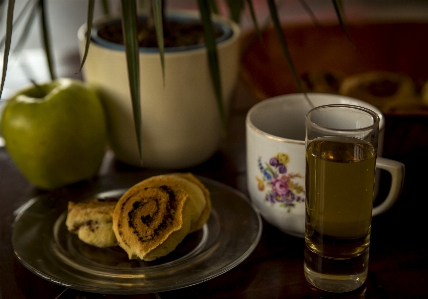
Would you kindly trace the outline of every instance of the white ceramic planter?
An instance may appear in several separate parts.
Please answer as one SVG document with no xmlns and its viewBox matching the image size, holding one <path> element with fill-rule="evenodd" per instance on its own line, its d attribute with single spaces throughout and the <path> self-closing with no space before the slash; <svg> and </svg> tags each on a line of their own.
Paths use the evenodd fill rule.
<svg viewBox="0 0 428 299">
<path fill-rule="evenodd" d="M 125 55 L 123 51 L 110 49 L 91 42 L 89 51 L 83 72 L 86 81 L 98 88 L 104 102 L 108 119 L 110 145 L 117 158 L 126 163 L 137 166 L 159 168 L 184 168 L 200 164 L 212 156 L 219 147 L 222 136 L 222 125 L 210 76 L 206 48 L 165 53 L 165 85 L 163 80 L 159 52 L 145 53 L 140 51 L 140 78 L 142 125 L 142 162 L 139 156 L 134 126 Z M 231 100 L 238 76 L 239 62 L 239 44 L 240 28 L 235 24 L 225 21 L 230 25 L 233 33 L 230 38 L 218 44 L 218 51 L 223 90 L 224 106 L 228 112 Z M 86 25 L 79 29 L 78 36 L 82 53 L 85 42 Z"/>
</svg>

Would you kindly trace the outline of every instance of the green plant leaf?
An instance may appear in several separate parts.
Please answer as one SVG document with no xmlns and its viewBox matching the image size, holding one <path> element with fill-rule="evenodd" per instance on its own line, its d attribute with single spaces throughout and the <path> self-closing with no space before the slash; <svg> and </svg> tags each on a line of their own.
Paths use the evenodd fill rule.
<svg viewBox="0 0 428 299">
<path fill-rule="evenodd" d="M 338 20 L 348 40 L 353 44 L 348 32 L 345 20 L 345 16 L 346 15 L 342 14 L 343 7 L 343 4 L 341 0 L 332 0 Z"/>
<path fill-rule="evenodd" d="M 110 8 L 108 0 L 101 0 L 101 6 L 103 13 L 103 15 L 108 16 L 110 15 Z"/>
<path fill-rule="evenodd" d="M 154 22 L 157 40 L 161 63 L 163 79 L 164 85 L 165 83 L 165 68 L 164 47 L 163 25 L 163 21 L 164 17 L 163 15 L 162 0 L 153 0 L 152 6 L 153 8 Z"/>
<path fill-rule="evenodd" d="M 140 157 L 140 161 L 142 158 L 141 122 L 140 91 L 139 53 L 139 49 L 137 37 L 137 8 L 136 1 L 125 0 L 121 0 L 122 12 L 122 23 L 125 45 L 127 65 L 131 97 L 136 135 Z"/>
<path fill-rule="evenodd" d="M 95 0 L 89 0 L 88 2 L 88 6 L 86 35 L 85 47 L 83 57 L 79 68 L 79 72 L 81 71 L 85 63 L 88 54 L 91 38 L 91 32 L 93 24 L 93 18 L 94 12 Z"/>
<path fill-rule="evenodd" d="M 279 19 L 276 6 L 274 0 L 267 0 L 269 5 L 269 9 L 273 24 L 279 41 L 284 54 L 288 64 L 293 77 L 297 85 L 299 90 L 304 94 L 305 99 L 310 106 L 314 107 L 303 87 L 301 80 L 297 73 L 290 55 L 284 34 Z"/>
<path fill-rule="evenodd" d="M 26 38 L 28 35 L 28 29 L 34 24 L 32 24 L 36 10 L 36 4 L 35 2 L 31 0 L 27 0 L 27 1 L 23 8 L 13 22 L 13 28 L 16 28 L 21 22 L 25 20 L 26 14 L 28 10 L 30 10 L 28 18 L 26 20 L 25 27 L 21 35 L 18 39 L 18 44 L 22 44 L 25 42 Z M 5 37 L 3 37 L 0 42 L 1 49 L 4 45 L 5 41 Z M 2 20 L 3 13 L 2 12 L 4 11 L 0 10 L 0 20 Z M 3 2 L 2 4 L 1 2 L 0 7 L 3 8 Z"/>
<path fill-rule="evenodd" d="M 261 39 L 262 41 L 262 37 L 260 27 L 258 23 L 258 22 L 254 8 L 254 6 L 252 0 L 247 0 L 247 4 L 249 8 L 251 16 L 252 21 L 256 31 L 257 35 L 260 41 Z"/>
<path fill-rule="evenodd" d="M 273 24 L 281 47 L 293 76 L 297 85 L 298 85 L 299 90 L 303 90 L 302 84 L 299 76 L 298 76 L 289 52 L 286 40 L 284 36 L 277 12 L 277 9 L 274 0 L 267 0 L 269 5 L 269 9 Z"/>
<path fill-rule="evenodd" d="M 137 6 L 138 12 L 139 14 L 144 12 L 144 10 L 147 5 L 147 4 L 146 0 L 139 0 L 137 5 L 139 6 Z M 147 0 L 149 1 L 151 0 Z"/>
<path fill-rule="evenodd" d="M 213 23 L 211 17 L 211 12 L 210 8 L 209 1 L 205 0 L 198 0 L 198 5 L 204 29 L 205 42 L 207 50 L 208 55 L 208 59 L 211 76 L 218 107 L 221 121 L 223 125 L 224 131 L 226 130 L 226 117 L 224 109 L 223 100 L 221 81 L 220 74 L 219 64 Z"/>
<path fill-rule="evenodd" d="M 12 34 L 13 26 L 13 17 L 15 2 L 15 0 L 9 0 L 8 3 L 7 14 L 6 23 L 5 44 L 5 46 L 3 58 L 3 66 L 0 93 L 0 97 L 2 93 L 4 88 L 4 84 L 6 76 L 10 49 L 11 43 Z"/>
<path fill-rule="evenodd" d="M 218 14 L 220 13 L 217 2 L 216 0 L 207 0 L 209 1 L 209 5 L 211 9 L 212 13 L 219 15 Z"/>
<path fill-rule="evenodd" d="M 25 21 L 24 26 L 20 31 L 20 35 L 17 39 L 16 45 L 14 46 L 13 50 L 11 49 L 10 53 L 13 52 L 15 57 L 19 57 L 20 54 L 27 40 L 28 35 L 31 31 L 31 27 L 34 26 L 34 22 L 36 15 L 38 11 L 38 3 L 32 0 L 28 0 L 13 22 L 13 29 L 20 25 L 21 22 Z M 3 47 L 5 43 L 5 38 L 4 36 L 0 42 L 0 47 Z M 29 77 L 31 76 L 27 74 L 30 81 L 35 81 Z M 26 68 L 24 68 L 23 71 L 26 72 Z"/>
<path fill-rule="evenodd" d="M 37 4 L 32 1 L 28 1 L 27 3 L 29 4 L 33 4 L 33 8 L 28 5 L 28 7 L 30 10 L 29 14 L 24 25 L 24 27 L 18 40 L 13 50 L 14 53 L 18 56 L 19 56 L 19 54 L 23 48 L 27 39 L 28 35 L 30 32 L 37 13 Z M 15 25 L 19 22 L 15 22 L 14 27 Z M 18 18 L 20 17 L 19 15 Z"/>
<path fill-rule="evenodd" d="M 227 0 L 226 2 L 228 6 L 229 12 L 229 16 L 231 20 L 237 23 L 239 23 L 241 16 L 241 14 L 245 6 L 245 0 Z"/>
<path fill-rule="evenodd" d="M 54 60 L 52 55 L 50 37 L 48 26 L 48 12 L 46 8 L 46 1 L 44 0 L 39 0 L 39 6 L 41 18 L 40 18 L 42 30 L 43 46 L 44 48 L 51 80 L 55 80 L 56 78 L 54 63 Z"/>
<path fill-rule="evenodd" d="M 315 25 L 319 25 L 320 24 L 318 20 L 310 7 L 306 2 L 305 0 L 299 0 L 300 3 L 304 9 L 308 14 L 310 17 L 312 21 Z"/>
</svg>

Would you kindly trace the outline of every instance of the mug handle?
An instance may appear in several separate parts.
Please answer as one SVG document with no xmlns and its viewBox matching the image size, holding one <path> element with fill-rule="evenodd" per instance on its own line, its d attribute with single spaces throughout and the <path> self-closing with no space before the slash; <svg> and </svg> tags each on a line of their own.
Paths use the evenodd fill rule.
<svg viewBox="0 0 428 299">
<path fill-rule="evenodd" d="M 391 184 L 389 192 L 385 200 L 379 205 L 373 208 L 372 215 L 375 216 L 380 214 L 388 210 L 395 202 L 399 196 L 402 190 L 404 182 L 405 171 L 405 167 L 403 163 L 396 161 L 380 157 L 378 157 L 376 161 L 376 168 L 382 169 L 388 171 L 391 175 Z"/>
</svg>

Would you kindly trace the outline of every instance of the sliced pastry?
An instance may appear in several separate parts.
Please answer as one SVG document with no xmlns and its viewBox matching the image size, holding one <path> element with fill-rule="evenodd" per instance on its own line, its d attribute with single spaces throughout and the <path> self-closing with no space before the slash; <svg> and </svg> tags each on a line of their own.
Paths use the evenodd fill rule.
<svg viewBox="0 0 428 299">
<path fill-rule="evenodd" d="M 113 217 L 113 229 L 119 246 L 126 251 L 130 259 L 140 259 L 148 261 L 164 256 L 176 248 L 188 233 L 201 227 L 202 219 L 206 220 L 207 216 L 202 216 L 208 202 L 203 190 L 194 176 L 187 174 L 171 174 L 152 177 L 132 186 L 119 200 L 114 210 Z"/>
<path fill-rule="evenodd" d="M 192 174 L 190 173 L 175 173 L 174 175 L 181 176 L 179 177 L 184 178 L 197 185 L 203 193 L 204 199 L 203 201 L 198 193 L 198 195 L 194 194 L 195 195 L 190 198 L 194 201 L 198 202 L 194 204 L 199 206 L 198 209 L 203 206 L 200 216 L 196 220 L 191 223 L 190 233 L 198 230 L 202 228 L 207 221 L 210 215 L 211 209 L 211 204 L 210 193 L 203 183 Z"/>
<path fill-rule="evenodd" d="M 88 244 L 101 248 L 113 246 L 117 245 L 116 238 L 112 229 L 113 212 L 117 202 L 118 198 L 96 198 L 86 202 L 77 203 L 73 202 L 69 202 L 68 207 L 68 213 L 66 221 L 67 229 L 72 233 L 77 234 L 79 239 Z"/>
</svg>

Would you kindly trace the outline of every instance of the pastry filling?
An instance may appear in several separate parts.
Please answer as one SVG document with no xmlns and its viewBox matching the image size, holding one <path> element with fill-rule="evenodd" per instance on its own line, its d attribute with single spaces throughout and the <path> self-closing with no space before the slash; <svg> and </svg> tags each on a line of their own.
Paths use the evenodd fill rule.
<svg viewBox="0 0 428 299">
<path fill-rule="evenodd" d="M 384 80 L 379 80 L 374 82 L 370 82 L 362 86 L 361 87 L 362 90 L 365 90 L 370 94 L 377 97 L 389 97 L 395 95 L 397 92 L 399 87 L 399 83 L 396 81 L 391 80 L 387 79 L 382 79 Z"/>
<path fill-rule="evenodd" d="M 177 201 L 174 191 L 169 187 L 165 185 L 157 187 L 146 187 L 141 193 L 133 194 L 124 201 L 121 206 L 122 214 L 126 207 L 132 203 L 132 209 L 127 214 L 127 221 L 128 225 L 140 242 L 145 242 L 150 241 L 162 234 L 164 230 L 172 226 L 177 208 Z M 118 232 L 123 235 L 122 229 Z"/>
</svg>

